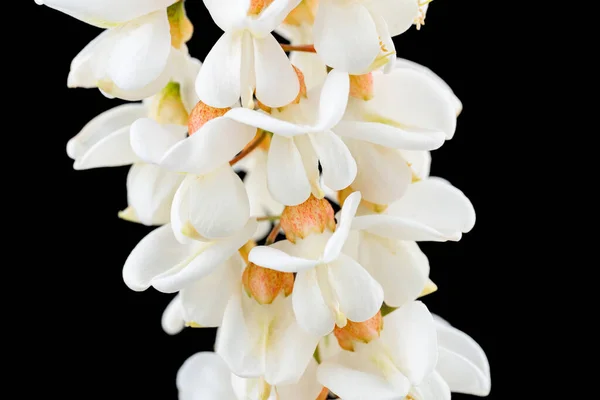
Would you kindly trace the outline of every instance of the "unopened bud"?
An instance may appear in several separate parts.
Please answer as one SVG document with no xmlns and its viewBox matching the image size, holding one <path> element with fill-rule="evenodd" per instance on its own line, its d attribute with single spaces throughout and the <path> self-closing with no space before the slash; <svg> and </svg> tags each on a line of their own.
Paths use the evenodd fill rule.
<svg viewBox="0 0 600 400">
<path fill-rule="evenodd" d="M 340 346 L 345 350 L 354 351 L 355 342 L 369 343 L 371 341 L 379 338 L 381 330 L 383 329 L 383 319 L 380 311 L 375 316 L 370 319 L 363 322 L 357 322 L 349 321 L 344 328 L 334 327 L 334 333 Z"/>
<path fill-rule="evenodd" d="M 152 99 L 150 107 L 150 117 L 161 124 L 167 124 L 186 125 L 188 122 L 188 114 L 181 97 L 180 88 L 180 84 L 175 82 L 169 82 L 162 91 L 156 94 Z"/>
<path fill-rule="evenodd" d="M 373 78 L 372 73 L 369 73 L 361 75 L 350 75 L 350 96 L 363 100 L 367 101 L 373 98 Z"/>
<path fill-rule="evenodd" d="M 336 226 L 333 209 L 330 204 L 326 199 L 318 199 L 311 195 L 308 200 L 301 204 L 296 206 L 286 206 L 283 212 L 280 220 L 281 226 L 287 238 L 290 242 L 295 243 L 298 238 L 302 239 L 313 233 L 317 234 L 323 233 L 326 228 L 333 232 Z"/>
<path fill-rule="evenodd" d="M 307 98 L 307 89 L 303 72 L 298 68 L 296 66 L 292 65 L 296 73 L 299 82 L 300 88 L 298 95 L 295 100 L 289 104 L 298 104 L 302 98 Z M 272 111 L 271 107 L 265 105 L 259 101 L 256 102 L 259 108 L 268 113 Z"/>
<path fill-rule="evenodd" d="M 200 101 L 194 108 L 190 114 L 188 121 L 188 131 L 190 135 L 191 135 L 198 131 L 204 124 L 213 119 L 224 115 L 232 108 L 216 108 L 209 106 L 204 103 Z"/>
<path fill-rule="evenodd" d="M 265 8 L 273 2 L 273 0 L 250 0 L 250 5 L 247 14 L 250 15 L 256 15 L 260 14 L 263 10 Z"/>
<path fill-rule="evenodd" d="M 386 211 L 388 205 L 383 205 L 370 202 L 362 198 L 361 201 L 361 205 L 372 211 L 376 213 L 382 213 Z M 357 191 L 350 187 L 338 191 L 338 202 L 342 207 L 347 197 L 352 193 Z"/>
<path fill-rule="evenodd" d="M 298 6 L 291 11 L 288 15 L 284 21 L 284 24 L 292 25 L 296 26 L 307 25 L 313 25 L 318 5 L 318 0 L 302 0 Z"/>
<path fill-rule="evenodd" d="M 249 263 L 243 273 L 242 281 L 247 294 L 252 297 L 260 304 L 271 304 L 281 292 L 287 297 L 292 293 L 294 281 L 294 277 L 293 273 L 287 273 L 265 268 Z"/>
<path fill-rule="evenodd" d="M 186 14 L 183 0 L 181 0 L 167 8 L 167 12 L 170 26 L 171 43 L 174 48 L 178 49 L 191 39 L 194 30 L 193 26 Z"/>
</svg>

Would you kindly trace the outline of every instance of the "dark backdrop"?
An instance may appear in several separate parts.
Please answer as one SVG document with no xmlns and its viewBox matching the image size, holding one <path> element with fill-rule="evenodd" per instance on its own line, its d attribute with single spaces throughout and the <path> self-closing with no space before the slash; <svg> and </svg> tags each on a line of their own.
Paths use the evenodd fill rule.
<svg viewBox="0 0 600 400">
<path fill-rule="evenodd" d="M 38 71 L 30 81 L 38 105 L 25 123 L 44 126 L 37 133 L 35 144 L 36 185 L 27 199 L 33 203 L 43 198 L 46 209 L 44 213 L 43 260 L 38 269 L 42 290 L 37 305 L 45 311 L 33 317 L 38 324 L 22 335 L 34 334 L 30 343 L 35 353 L 46 354 L 41 373 L 55 376 L 50 385 L 63 397 L 146 398 L 176 399 L 175 375 L 182 362 L 194 352 L 212 349 L 215 329 L 187 329 L 176 337 L 170 337 L 161 330 L 160 317 L 171 296 L 158 293 L 152 289 L 142 293 L 131 292 L 123 283 L 120 270 L 129 252 L 150 228 L 117 219 L 117 212 L 126 206 L 125 178 L 129 167 L 74 171 L 65 150 L 66 143 L 94 116 L 120 103 L 103 97 L 97 90 L 68 90 L 66 80 L 71 60 L 100 30 L 29 0 L 23 7 L 28 13 L 32 29 L 39 37 L 29 47 L 27 63 Z M 490 128 L 492 93 L 489 88 L 495 61 L 486 56 L 494 10 L 470 1 L 435 0 L 430 8 L 425 25 L 418 33 L 414 28 L 395 39 L 398 55 L 428 66 L 449 83 L 464 104 L 455 138 L 433 153 L 432 175 L 442 176 L 464 191 L 477 210 L 477 225 L 458 243 L 424 243 L 422 247 L 430 259 L 432 279 L 441 289 L 424 299 L 429 308 L 469 334 L 482 345 L 490 360 L 493 386 L 491 398 L 498 398 L 505 387 L 499 352 L 498 302 L 504 297 L 497 281 L 504 268 L 496 258 L 506 249 L 496 240 L 497 222 L 493 220 L 499 200 L 495 181 L 490 176 L 497 166 L 493 156 Z M 191 54 L 202 60 L 220 35 L 200 0 L 187 0 L 188 13 L 197 30 L 189 46 Z"/>
</svg>

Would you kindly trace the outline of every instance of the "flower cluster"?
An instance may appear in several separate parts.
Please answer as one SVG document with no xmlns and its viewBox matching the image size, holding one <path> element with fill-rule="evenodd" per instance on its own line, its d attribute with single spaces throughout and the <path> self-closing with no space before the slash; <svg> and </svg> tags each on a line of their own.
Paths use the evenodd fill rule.
<svg viewBox="0 0 600 400">
<path fill-rule="evenodd" d="M 230 400 L 313 400 L 335 395 L 345 400 L 448 399 L 452 391 L 484 396 L 490 391 L 489 367 L 485 354 L 471 338 L 431 313 L 418 299 L 438 289 L 429 278 L 429 263 L 417 241 L 457 241 L 475 224 L 475 211 L 465 195 L 445 180 L 429 176 L 430 154 L 453 136 L 462 105 L 449 87 L 429 69 L 397 57 L 392 37 L 424 24 L 428 1 L 401 0 L 203 0 L 209 14 L 224 32 L 202 63 L 189 55 L 186 45 L 194 30 L 181 0 L 35 0 L 105 30 L 74 58 L 68 80 L 69 87 L 99 88 L 103 95 L 136 102 L 119 106 L 94 118 L 66 146 L 76 169 L 132 165 L 127 180 L 128 205 L 118 216 L 128 221 L 158 227 L 139 242 L 125 262 L 122 279 L 131 290 L 144 291 L 151 286 L 163 293 L 177 293 L 163 315 L 163 329 L 173 335 L 187 327 L 218 327 L 215 353 L 198 353 L 187 360 L 176 378 L 181 399 Z M 291 44 L 279 44 L 272 31 L 288 39 Z"/>
</svg>

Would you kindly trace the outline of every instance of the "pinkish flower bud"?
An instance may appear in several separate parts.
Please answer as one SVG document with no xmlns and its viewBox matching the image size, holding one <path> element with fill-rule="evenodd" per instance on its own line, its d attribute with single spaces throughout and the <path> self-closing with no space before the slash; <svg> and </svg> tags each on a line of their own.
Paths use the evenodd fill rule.
<svg viewBox="0 0 600 400">
<path fill-rule="evenodd" d="M 370 319 L 363 322 L 357 322 L 349 321 L 344 328 L 339 328 L 337 325 L 334 329 L 334 334 L 338 340 L 339 345 L 345 350 L 354 351 L 354 343 L 357 342 L 368 343 L 373 340 L 379 338 L 381 330 L 383 329 L 383 321 L 381 312 L 378 312 L 375 316 Z"/>
<path fill-rule="evenodd" d="M 281 226 L 288 240 L 295 244 L 297 238 L 302 239 L 313 233 L 323 233 L 326 228 L 333 232 L 336 226 L 334 216 L 334 212 L 329 202 L 325 199 L 318 199 L 311 195 L 308 200 L 297 206 L 286 206 L 283 212 L 280 220 Z"/>
<path fill-rule="evenodd" d="M 243 273 L 242 281 L 247 294 L 255 299 L 259 304 L 271 304 L 282 291 L 286 297 L 292 293 L 294 281 L 294 277 L 293 273 L 286 273 L 265 268 L 249 263 Z"/>
<path fill-rule="evenodd" d="M 373 78 L 372 73 L 368 73 L 363 75 L 350 75 L 350 96 L 363 100 L 367 101 L 373 98 Z"/>
<path fill-rule="evenodd" d="M 226 114 L 231 108 L 216 108 L 209 106 L 204 103 L 200 101 L 194 108 L 190 114 L 188 121 L 188 131 L 190 136 L 196 132 L 207 122 L 215 118 L 220 117 Z"/>
</svg>

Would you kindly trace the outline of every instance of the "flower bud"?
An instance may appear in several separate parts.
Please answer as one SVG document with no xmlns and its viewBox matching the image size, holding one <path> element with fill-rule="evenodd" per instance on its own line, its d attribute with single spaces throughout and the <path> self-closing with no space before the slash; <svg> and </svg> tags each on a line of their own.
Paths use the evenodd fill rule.
<svg viewBox="0 0 600 400">
<path fill-rule="evenodd" d="M 302 0 L 288 15 L 284 21 L 284 24 L 292 25 L 296 26 L 307 25 L 313 25 L 318 5 L 318 0 Z"/>
<path fill-rule="evenodd" d="M 428 295 L 437 291 L 438 290 L 438 286 L 430 279 L 428 279 L 428 280 L 419 296 L 420 297 L 422 297 Z"/>
<path fill-rule="evenodd" d="M 199 130 L 204 124 L 213 119 L 224 115 L 232 108 L 216 108 L 209 106 L 204 103 L 200 101 L 194 108 L 190 114 L 188 121 L 188 131 L 190 136 Z"/>
<path fill-rule="evenodd" d="M 370 202 L 362 198 L 361 201 L 361 205 L 366 208 L 376 213 L 383 213 L 387 209 L 388 205 L 382 205 Z M 342 207 L 346 198 L 352 193 L 356 191 L 350 187 L 338 191 L 338 201 L 340 204 Z"/>
<path fill-rule="evenodd" d="M 162 91 L 153 96 L 150 107 L 150 117 L 161 124 L 169 124 L 186 125 L 188 122 L 188 114 L 181 98 L 180 88 L 180 84 L 175 82 L 169 82 Z"/>
<path fill-rule="evenodd" d="M 354 342 L 368 343 L 373 340 L 379 338 L 381 330 L 383 329 L 383 319 L 380 311 L 375 316 L 370 319 L 363 322 L 357 322 L 349 321 L 344 328 L 334 327 L 334 333 L 340 346 L 345 350 L 350 351 L 354 351 Z"/>
<path fill-rule="evenodd" d="M 363 75 L 350 75 L 350 96 L 366 101 L 367 101 L 373 98 L 373 78 L 372 73 L 368 73 Z"/>
<path fill-rule="evenodd" d="M 298 68 L 296 66 L 292 65 L 296 73 L 299 82 L 300 88 L 298 95 L 295 100 L 289 104 L 298 104 L 303 97 L 306 98 L 307 96 L 307 89 L 303 72 Z M 272 109 L 271 107 L 265 105 L 257 100 L 257 104 L 259 108 L 268 113 L 270 113 Z"/>
<path fill-rule="evenodd" d="M 255 299 L 260 304 L 271 304 L 282 291 L 286 297 L 292 293 L 294 281 L 294 277 L 293 273 L 286 273 L 265 268 L 249 263 L 243 273 L 242 281 L 247 294 Z"/>
<path fill-rule="evenodd" d="M 263 10 L 265 8 L 273 2 L 273 0 L 250 0 L 250 5 L 247 14 L 250 15 L 259 15 Z"/>
<path fill-rule="evenodd" d="M 167 11 L 170 27 L 171 43 L 174 48 L 178 49 L 191 39 L 194 30 L 193 26 L 186 14 L 183 0 L 181 0 L 168 7 Z"/>
<path fill-rule="evenodd" d="M 301 204 L 296 206 L 286 206 L 281 216 L 280 223 L 286 237 L 290 242 L 295 243 L 298 238 L 302 239 L 313 233 L 323 233 L 326 228 L 333 232 L 336 226 L 334 216 L 334 212 L 329 202 L 325 199 L 318 199 L 311 195 L 308 200 Z"/>
</svg>

